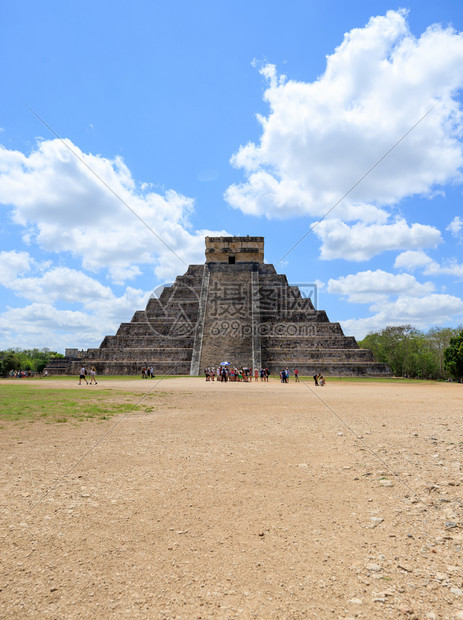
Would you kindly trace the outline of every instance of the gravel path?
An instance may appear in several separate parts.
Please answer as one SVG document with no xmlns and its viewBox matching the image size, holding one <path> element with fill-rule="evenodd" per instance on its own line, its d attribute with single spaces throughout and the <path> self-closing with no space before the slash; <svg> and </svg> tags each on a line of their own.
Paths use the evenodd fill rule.
<svg viewBox="0 0 463 620">
<path fill-rule="evenodd" d="M 1 435 L 1 533 L 2 541 L 0 618 L 264 618 L 463 618 L 463 582 L 462 565 L 463 523 L 462 418 L 463 386 L 452 384 L 368 384 L 337 382 L 318 389 L 309 384 L 217 384 L 198 379 L 163 380 L 143 402 L 154 411 L 134 411 L 124 418 L 76 424 L 3 423 Z M 140 380 L 100 382 L 98 387 L 75 386 L 76 390 L 106 388 L 142 394 L 155 383 Z M 38 388 L 65 387 L 65 382 L 50 380 L 35 383 Z"/>
</svg>

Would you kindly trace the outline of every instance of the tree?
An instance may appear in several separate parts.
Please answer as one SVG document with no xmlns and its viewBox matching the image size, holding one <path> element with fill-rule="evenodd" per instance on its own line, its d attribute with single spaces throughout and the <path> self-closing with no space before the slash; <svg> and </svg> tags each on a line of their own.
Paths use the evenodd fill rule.
<svg viewBox="0 0 463 620">
<path fill-rule="evenodd" d="M 48 361 L 46 360 L 36 359 L 38 360 L 35 360 L 34 368 L 37 373 L 41 374 L 45 368 L 48 364 Z"/>
<path fill-rule="evenodd" d="M 11 349 L 4 351 L 0 351 L 0 373 L 4 375 L 8 374 L 10 370 L 30 370 L 41 373 L 46 366 L 51 358 L 63 357 L 62 354 L 52 351 L 47 348 L 41 349 L 34 348 L 29 350 Z"/>
<path fill-rule="evenodd" d="M 461 329 L 443 328 L 432 328 L 426 333 L 418 330 L 410 325 L 401 326 L 388 326 L 379 332 L 369 334 L 358 344 L 363 348 L 367 348 L 371 350 L 376 360 L 387 364 L 395 376 L 406 376 L 426 379 L 443 379 L 449 376 L 444 363 L 444 351 L 449 345 L 451 338 L 456 336 Z"/>
<path fill-rule="evenodd" d="M 447 378 L 448 375 L 444 365 L 444 350 L 449 347 L 451 338 L 455 337 L 463 329 L 462 327 L 454 328 L 437 328 L 437 327 L 429 330 L 426 336 L 430 346 L 436 355 L 439 368 L 439 378 Z"/>
<path fill-rule="evenodd" d="M 446 348 L 444 352 L 444 366 L 455 379 L 460 380 L 463 378 L 463 329 L 458 335 L 450 339 L 449 347 Z"/>
<path fill-rule="evenodd" d="M 368 334 L 366 338 L 358 344 L 363 348 L 370 348 L 377 361 L 386 363 L 391 369 L 395 376 L 411 375 L 416 376 L 414 372 L 414 341 L 420 336 L 420 332 L 410 325 L 403 325 L 401 326 L 388 326 L 378 333 Z"/>
<path fill-rule="evenodd" d="M 19 370 L 21 367 L 21 362 L 19 358 L 16 353 L 9 350 L 3 358 L 1 365 L 1 375 L 7 375 L 12 370 Z"/>
</svg>

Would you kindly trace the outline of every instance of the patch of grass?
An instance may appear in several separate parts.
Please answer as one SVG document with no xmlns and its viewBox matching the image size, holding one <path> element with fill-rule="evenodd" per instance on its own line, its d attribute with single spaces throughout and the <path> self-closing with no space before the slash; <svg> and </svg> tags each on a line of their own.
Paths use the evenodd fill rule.
<svg viewBox="0 0 463 620">
<path fill-rule="evenodd" d="M 14 421 L 28 421 L 43 420 L 49 422 L 64 423 L 70 421 L 81 421 L 90 419 L 101 420 L 107 420 L 116 415 L 129 412 L 136 404 L 120 393 L 115 393 L 110 390 L 100 390 L 92 392 L 78 392 L 74 389 L 38 389 L 18 382 L 14 385 L 2 386 L 0 393 L 0 419 Z M 133 398 L 134 394 L 129 394 Z"/>
</svg>

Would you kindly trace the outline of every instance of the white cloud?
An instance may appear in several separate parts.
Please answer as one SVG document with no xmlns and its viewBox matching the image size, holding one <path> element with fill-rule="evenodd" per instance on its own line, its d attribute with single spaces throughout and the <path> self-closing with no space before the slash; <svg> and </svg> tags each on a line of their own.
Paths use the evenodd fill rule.
<svg viewBox="0 0 463 620">
<path fill-rule="evenodd" d="M 49 263 L 38 263 L 26 252 L 0 252 L 0 284 L 12 290 L 20 296 L 34 302 L 47 303 L 58 301 L 69 303 L 80 303 L 84 305 L 88 302 L 96 300 L 111 300 L 115 299 L 110 287 L 104 285 L 80 271 L 64 267 L 50 267 Z"/>
<path fill-rule="evenodd" d="M 281 219 L 303 214 L 319 218 L 435 104 L 435 108 L 423 121 L 344 201 L 334 214 L 342 219 L 384 223 L 388 216 L 388 208 L 407 196 L 416 195 L 432 196 L 438 187 L 451 181 L 461 181 L 462 152 L 461 141 L 461 110 L 455 96 L 463 86 L 463 36 L 452 29 L 432 25 L 417 39 L 409 32 L 405 11 L 388 11 L 386 15 L 372 18 L 364 28 L 357 28 L 346 34 L 342 43 L 327 60 L 326 71 L 314 82 L 297 82 L 278 75 L 274 66 L 266 65 L 260 71 L 269 82 L 264 97 L 269 105 L 269 114 L 259 117 L 262 128 L 260 142 L 243 145 L 231 159 L 233 165 L 244 170 L 247 179 L 241 184 L 230 185 L 225 195 L 230 204 L 245 213 Z M 363 255 L 372 256 L 370 249 Z M 334 254 L 330 249 L 324 255 Z"/>
<path fill-rule="evenodd" d="M 12 347 L 27 348 L 34 346 L 39 348 L 44 347 L 63 352 L 66 346 L 72 346 L 72 343 L 77 342 L 79 346 L 98 338 L 97 330 L 91 323 L 86 313 L 79 311 L 60 311 L 49 304 L 34 303 L 23 308 L 10 308 L 0 315 L 0 337 L 4 348 Z"/>
<path fill-rule="evenodd" d="M 128 280 L 134 279 L 142 273 L 140 269 L 137 265 L 131 265 L 126 267 L 122 266 L 118 267 L 115 266 L 110 268 L 110 272 L 112 281 L 116 284 L 122 285 Z"/>
<path fill-rule="evenodd" d="M 451 275 L 459 278 L 463 278 L 463 264 L 458 262 L 456 259 L 448 259 L 445 263 L 441 264 L 429 257 L 425 252 L 419 251 L 407 251 L 398 255 L 394 263 L 394 267 L 409 270 L 413 270 L 419 268 L 423 268 L 423 273 L 430 276 Z"/>
<path fill-rule="evenodd" d="M 74 342 L 80 346 L 98 346 L 104 335 L 114 333 L 122 321 L 129 321 L 135 309 L 144 309 L 151 292 L 128 287 L 122 295 L 116 296 L 109 287 L 103 285 L 95 279 L 77 270 L 64 267 L 51 267 L 46 264 L 37 264 L 27 252 L 13 252 L 0 252 L 0 283 L 32 303 L 24 307 L 8 308 L 0 317 L 0 336 L 3 341 L 2 347 L 15 346 L 45 346 L 62 350 Z M 54 307 L 56 303 L 69 305 L 70 309 L 65 310 Z"/>
<path fill-rule="evenodd" d="M 121 297 L 113 296 L 109 299 L 90 299 L 89 295 L 82 304 L 81 309 L 75 310 L 60 310 L 50 303 L 35 302 L 24 307 L 9 308 L 0 315 L 0 338 L 2 342 L 2 348 L 15 347 L 46 347 L 63 352 L 65 347 L 76 346 L 85 348 L 99 346 L 104 336 L 115 333 L 122 321 L 130 321 L 135 309 L 143 309 L 148 301 L 149 292 L 128 288 Z"/>
<path fill-rule="evenodd" d="M 80 257 L 84 269 L 96 271 L 106 267 L 116 284 L 139 274 L 138 265 L 153 264 L 158 278 L 172 277 L 192 262 L 203 262 L 204 241 L 202 233 L 190 230 L 189 216 L 193 208 L 193 200 L 172 190 L 166 191 L 163 195 L 143 190 L 137 186 L 128 168 L 119 157 L 110 160 L 99 155 L 85 154 L 69 140 L 64 141 L 78 156 L 86 166 L 59 140 L 48 140 L 40 143 L 29 156 L 0 147 L 0 201 L 11 208 L 11 216 L 16 224 L 23 226 L 29 244 L 36 243 L 49 252 L 69 252 Z M 115 195 L 105 187 L 100 178 L 153 230 L 143 225 Z"/>
<path fill-rule="evenodd" d="M 7 286 L 19 276 L 29 271 L 31 267 L 30 265 L 31 259 L 27 252 L 19 251 L 0 251 L 0 284 L 6 286 Z"/>
<path fill-rule="evenodd" d="M 361 340 L 370 331 L 378 331 L 388 325 L 397 325 L 410 324 L 419 329 L 425 329 L 432 326 L 460 322 L 463 316 L 463 299 L 451 295 L 434 293 L 435 288 L 432 282 L 419 283 L 411 274 L 392 274 L 379 269 L 361 272 L 329 280 L 327 288 L 328 293 L 347 298 L 347 302 L 369 304 L 370 317 L 341 321 L 344 332 Z M 428 264 L 424 260 L 424 253 L 409 253 L 408 262 L 415 260 L 418 265 Z"/>
<path fill-rule="evenodd" d="M 461 237 L 462 236 L 463 226 L 463 219 L 458 216 L 457 215 L 447 227 L 446 230 L 450 232 L 453 236 L 457 237 Z"/>
<path fill-rule="evenodd" d="M 433 262 L 431 258 L 423 251 L 409 250 L 399 254 L 396 258 L 394 265 L 395 268 L 403 269 L 413 271 L 417 268 L 423 267 Z"/>
<path fill-rule="evenodd" d="M 21 296 L 35 302 L 51 302 L 60 301 L 68 303 L 85 303 L 89 300 L 99 299 L 112 300 L 114 296 L 110 288 L 101 284 L 96 280 L 79 271 L 63 267 L 57 267 L 50 270 L 40 277 L 30 278 L 18 278 L 10 283 L 9 287 Z"/>
<path fill-rule="evenodd" d="M 441 241 L 440 231 L 432 226 L 414 223 L 410 226 L 403 220 L 399 220 L 392 224 L 385 224 L 367 225 L 363 223 L 358 223 L 350 226 L 337 219 L 328 219 L 319 224 L 314 231 L 322 240 L 321 259 L 328 259 L 343 258 L 348 260 L 357 261 L 367 260 L 384 251 L 411 248 L 436 247 Z"/>
<path fill-rule="evenodd" d="M 429 265 L 425 267 L 424 272 L 425 275 L 451 275 L 456 276 L 459 278 L 463 278 L 463 264 L 457 262 L 456 259 L 451 259 L 442 264 L 437 263 L 436 261 L 432 261 Z"/>
<path fill-rule="evenodd" d="M 371 310 L 376 313 L 369 317 L 360 319 L 350 319 L 341 322 L 344 332 L 361 340 L 369 331 L 377 331 L 388 325 L 396 325 L 411 324 L 418 329 L 425 329 L 437 325 L 445 325 L 456 320 L 461 321 L 463 314 L 463 300 L 455 296 L 440 294 L 432 294 L 424 297 L 402 296 L 397 300 L 372 306 Z"/>
<path fill-rule="evenodd" d="M 379 269 L 374 271 L 370 270 L 353 274 L 335 279 L 330 279 L 328 283 L 327 289 L 329 293 L 336 294 L 347 298 L 349 302 L 358 303 L 368 303 L 377 302 L 386 299 L 392 295 L 396 295 L 421 296 L 429 294 L 434 290 L 434 285 L 429 282 L 422 284 L 418 282 L 412 275 L 406 274 L 394 275 Z"/>
<path fill-rule="evenodd" d="M 23 238 L 33 253 L 35 244 L 63 259 L 63 251 L 80 258 L 83 269 L 94 273 L 103 270 L 113 282 L 119 285 L 142 274 L 141 265 L 152 264 L 158 280 L 168 280 L 185 271 L 187 264 L 204 263 L 204 235 L 227 235 L 227 231 L 191 230 L 189 218 L 193 208 L 193 200 L 170 190 L 161 195 L 152 191 L 148 185 L 138 187 L 121 158 L 110 160 L 101 156 L 82 153 L 72 142 L 66 141 L 89 168 L 76 158 L 59 139 L 40 142 L 29 156 L 0 147 L 0 200 L 10 211 L 10 216 L 16 225 L 23 227 Z M 115 333 L 121 321 L 129 321 L 134 311 L 145 308 L 150 292 L 128 286 L 122 294 L 116 295 L 111 288 L 83 271 L 45 262 L 37 263 L 28 252 L 0 252 L 0 283 L 28 301 L 27 307 L 8 308 L 0 317 L 0 332 L 4 346 L 46 346 L 60 350 L 75 344 L 81 347 L 98 346 L 104 335 Z M 143 225 L 102 183 L 89 169 L 95 172 L 156 234 Z"/>
</svg>

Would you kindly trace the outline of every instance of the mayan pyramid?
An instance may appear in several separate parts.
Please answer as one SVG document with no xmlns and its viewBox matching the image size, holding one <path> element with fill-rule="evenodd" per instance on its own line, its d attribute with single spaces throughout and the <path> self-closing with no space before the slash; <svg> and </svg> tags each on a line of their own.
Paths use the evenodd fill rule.
<svg viewBox="0 0 463 620">
<path fill-rule="evenodd" d="M 283 368 L 298 368 L 301 375 L 311 375 L 317 372 L 333 376 L 378 376 L 391 374 L 386 366 L 375 361 L 371 351 L 359 348 L 355 338 L 345 336 L 339 324 L 330 322 L 324 311 L 315 309 L 310 297 L 304 297 L 299 287 L 289 285 L 286 276 L 278 274 L 273 265 L 264 263 L 264 237 L 206 237 L 206 262 L 202 265 L 190 265 L 184 275 L 178 276 L 172 285 L 164 287 L 159 295 L 153 295 L 144 310 L 136 311 L 130 322 L 122 323 L 115 335 L 105 337 L 99 348 L 87 350 L 82 359 L 57 361 L 56 368 L 49 367 L 51 372 L 76 373 L 82 363 L 87 367 L 94 365 L 100 375 L 139 374 L 144 366 L 153 366 L 157 375 L 200 375 L 207 366 L 216 366 L 225 360 L 235 367 L 268 368 L 271 373 L 277 373 Z"/>
</svg>

